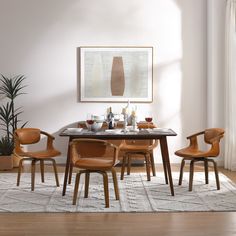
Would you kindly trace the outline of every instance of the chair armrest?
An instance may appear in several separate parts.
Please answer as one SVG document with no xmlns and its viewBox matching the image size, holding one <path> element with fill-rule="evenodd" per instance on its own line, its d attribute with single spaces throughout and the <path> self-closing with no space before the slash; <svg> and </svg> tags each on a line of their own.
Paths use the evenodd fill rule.
<svg viewBox="0 0 236 236">
<path fill-rule="evenodd" d="M 113 165 L 117 164 L 118 160 L 118 158 L 120 147 L 117 146 L 111 143 L 107 142 L 107 146 L 108 146 L 114 149 L 113 161 Z"/>
<path fill-rule="evenodd" d="M 53 145 L 53 141 L 55 138 L 55 137 L 48 133 L 44 131 L 40 131 L 40 133 L 48 137 L 47 140 L 47 148 L 48 150 L 53 149 L 54 149 Z"/>
<path fill-rule="evenodd" d="M 190 138 L 195 137 L 201 135 L 205 133 L 205 131 L 202 131 L 191 135 L 186 138 L 188 139 L 192 139 Z"/>
<path fill-rule="evenodd" d="M 201 132 L 196 133 L 187 137 L 187 140 L 188 138 L 190 142 L 189 147 L 190 148 L 194 149 L 198 149 L 198 143 L 197 136 L 201 135 L 205 133 L 205 131 L 201 131 Z"/>
<path fill-rule="evenodd" d="M 55 137 L 48 133 L 44 131 L 40 131 L 40 133 L 45 135 L 54 140 L 55 138 Z"/>
</svg>

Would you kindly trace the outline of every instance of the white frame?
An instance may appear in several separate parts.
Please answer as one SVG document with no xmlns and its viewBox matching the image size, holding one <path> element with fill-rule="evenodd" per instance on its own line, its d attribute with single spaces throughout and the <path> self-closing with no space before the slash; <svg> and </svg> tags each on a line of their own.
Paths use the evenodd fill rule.
<svg viewBox="0 0 236 236">
<path fill-rule="evenodd" d="M 78 66 L 79 84 L 78 82 L 79 88 L 79 101 L 82 102 L 127 102 L 128 99 L 131 102 L 142 102 L 151 103 L 153 100 L 153 47 L 127 47 L 121 47 L 89 46 L 84 47 L 79 47 L 78 54 Z M 86 78 L 85 68 L 88 61 L 85 60 L 85 52 L 98 52 L 104 53 L 109 52 L 120 53 L 125 52 L 127 55 L 127 52 L 132 53 L 143 52 L 147 53 L 147 61 L 146 61 L 148 68 L 144 71 L 146 72 L 145 77 L 147 81 L 146 82 L 147 92 L 146 90 L 147 95 L 144 97 L 140 97 L 118 96 L 112 96 L 112 95 L 101 97 L 92 97 L 86 96 L 85 90 L 85 86 Z M 132 66 L 132 62 L 129 62 L 129 66 Z"/>
</svg>

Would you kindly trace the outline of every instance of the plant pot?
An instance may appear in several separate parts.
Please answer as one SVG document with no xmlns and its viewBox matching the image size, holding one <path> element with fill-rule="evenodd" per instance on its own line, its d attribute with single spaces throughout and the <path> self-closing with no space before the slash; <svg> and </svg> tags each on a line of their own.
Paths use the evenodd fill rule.
<svg viewBox="0 0 236 236">
<path fill-rule="evenodd" d="M 13 159 L 12 157 L 13 161 L 13 167 L 19 167 L 19 163 L 21 159 L 22 158 L 13 154 L 12 155 Z"/>
<path fill-rule="evenodd" d="M 13 167 L 13 157 L 11 156 L 0 156 L 0 170 L 11 170 Z"/>
</svg>

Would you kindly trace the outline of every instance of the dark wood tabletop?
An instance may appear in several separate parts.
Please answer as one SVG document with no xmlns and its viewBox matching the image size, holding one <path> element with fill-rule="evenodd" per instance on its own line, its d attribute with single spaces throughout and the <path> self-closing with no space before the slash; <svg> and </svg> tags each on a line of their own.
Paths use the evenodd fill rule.
<svg viewBox="0 0 236 236">
<path fill-rule="evenodd" d="M 158 139 L 164 136 L 176 136 L 177 134 L 171 129 L 164 129 L 160 128 L 156 129 L 143 129 L 135 131 L 125 131 L 120 129 L 106 130 L 96 131 L 98 132 L 89 131 L 86 129 L 77 129 L 77 131 L 76 128 L 74 130 L 66 129 L 62 131 L 59 135 L 62 136 L 77 138 L 90 138 L 107 139 L 111 139 L 109 140 L 116 139 Z"/>
</svg>

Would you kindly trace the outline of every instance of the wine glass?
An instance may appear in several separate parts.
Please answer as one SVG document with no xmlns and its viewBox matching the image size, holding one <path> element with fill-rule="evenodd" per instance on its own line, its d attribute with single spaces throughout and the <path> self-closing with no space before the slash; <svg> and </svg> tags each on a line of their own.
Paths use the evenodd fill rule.
<svg viewBox="0 0 236 236">
<path fill-rule="evenodd" d="M 120 114 L 114 114 L 114 119 L 115 127 L 118 127 L 118 123 L 120 120 Z"/>
<path fill-rule="evenodd" d="M 148 130 L 149 128 L 153 118 L 151 117 L 153 116 L 149 115 L 145 117 L 145 120 L 148 124 Z"/>
<path fill-rule="evenodd" d="M 88 113 L 87 115 L 86 122 L 88 130 L 91 131 L 92 126 L 94 122 L 94 120 L 92 114 Z"/>
</svg>

